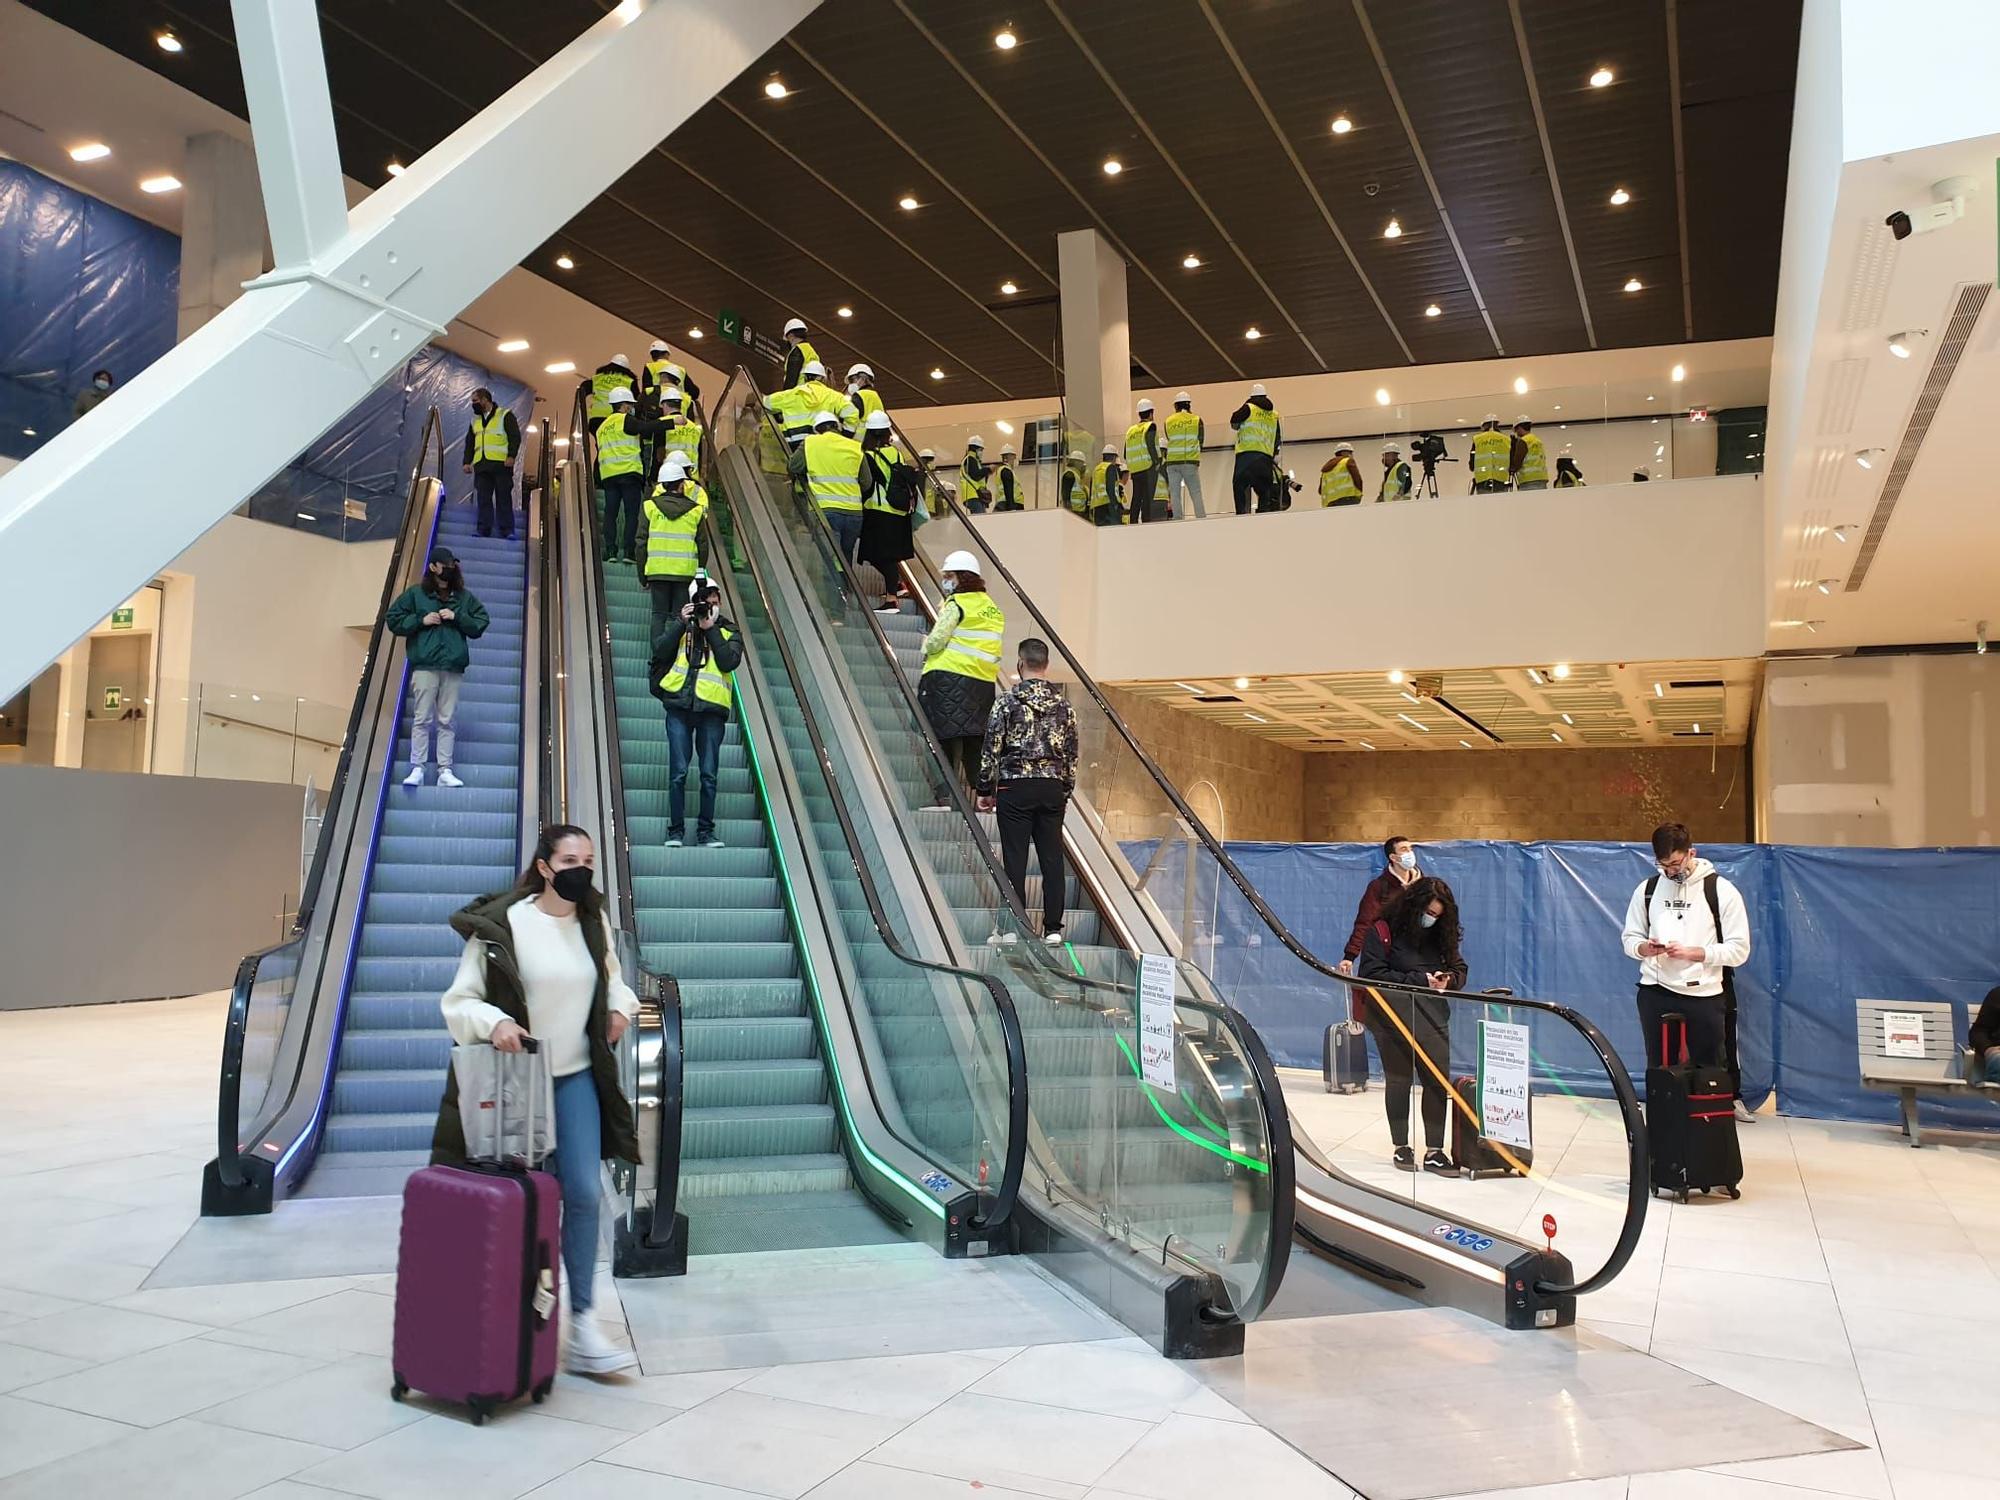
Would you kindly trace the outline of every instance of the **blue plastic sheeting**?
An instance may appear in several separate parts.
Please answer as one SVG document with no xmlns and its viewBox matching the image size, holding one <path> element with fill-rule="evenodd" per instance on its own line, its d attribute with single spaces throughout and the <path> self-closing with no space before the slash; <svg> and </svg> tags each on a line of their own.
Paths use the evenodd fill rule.
<svg viewBox="0 0 2000 1500">
<path fill-rule="evenodd" d="M 0 160 L 0 454 L 23 458 L 71 421 L 73 402 L 97 368 L 108 368 L 122 386 L 174 345 L 177 331 L 180 240 L 173 235 L 18 164 Z M 338 420 L 246 502 L 246 515 L 348 541 L 383 539 L 395 531 L 430 407 L 444 414 L 446 490 L 456 496 L 470 487 L 458 470 L 474 388 L 486 385 L 527 431 L 534 397 L 530 388 L 443 349 L 426 348 Z M 347 500 L 362 502 L 366 518 L 347 517 Z"/>
<path fill-rule="evenodd" d="M 180 244 L 176 236 L 58 183 L 18 163 L 0 160 L 0 453 L 23 458 L 70 421 L 74 401 L 98 368 L 110 369 L 122 383 L 175 344 Z"/>
<path fill-rule="evenodd" d="M 1755 1106 L 1775 1089 L 1782 1112 L 1831 1118 L 1892 1120 L 1896 1097 L 1861 1089 L 1855 1028 L 1856 997 L 1957 1001 L 1961 1035 L 1972 1008 L 2000 978 L 1992 937 L 2000 928 L 2000 850 L 1871 850 L 1705 844 L 1700 851 L 1742 892 L 1752 928 L 1752 959 L 1736 976 L 1745 1098 Z M 1471 989 L 1499 987 L 1573 1008 L 1597 1024 L 1639 1082 L 1645 1059 L 1634 1003 L 1637 969 L 1619 943 L 1632 891 L 1654 871 L 1649 847 L 1631 844 L 1447 842 L 1419 846 L 1424 871 L 1449 881 L 1460 903 Z M 1326 1025 L 1345 1014 L 1341 991 L 1272 940 L 1246 900 L 1207 866 L 1193 893 L 1182 889 L 1182 848 L 1172 845 L 1148 885 L 1164 907 L 1207 937 L 1196 955 L 1226 997 L 1251 1019 L 1278 1063 L 1317 1069 Z M 1378 845 L 1231 843 L 1230 854 L 1262 897 L 1308 949 L 1330 965 L 1342 956 L 1363 887 L 1382 867 Z M 1538 1018 L 1533 1023 L 1538 1084 L 1601 1095 L 1605 1074 L 1577 1034 Z M 1989 1128 L 2000 1126 L 2000 1112 L 1984 1102 L 1923 1105 L 1926 1122 Z M 1453 1064 L 1468 1070 L 1473 1062 L 1475 1008 L 1460 1006 L 1453 1027 Z M 1143 869 L 1152 845 L 1128 844 L 1128 853 Z"/>
</svg>

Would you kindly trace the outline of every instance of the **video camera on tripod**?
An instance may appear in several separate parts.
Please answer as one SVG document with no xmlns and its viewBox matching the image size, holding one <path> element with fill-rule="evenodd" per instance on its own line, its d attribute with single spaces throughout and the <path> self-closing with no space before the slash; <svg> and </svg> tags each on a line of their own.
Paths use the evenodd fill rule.
<svg viewBox="0 0 2000 1500">
<path fill-rule="evenodd" d="M 1411 446 L 1411 457 L 1421 464 L 1422 472 L 1414 493 L 1421 495 L 1425 493 L 1435 499 L 1438 495 L 1435 469 L 1439 462 L 1459 462 L 1447 454 L 1444 439 L 1435 432 L 1426 432 L 1419 436 Z"/>
</svg>

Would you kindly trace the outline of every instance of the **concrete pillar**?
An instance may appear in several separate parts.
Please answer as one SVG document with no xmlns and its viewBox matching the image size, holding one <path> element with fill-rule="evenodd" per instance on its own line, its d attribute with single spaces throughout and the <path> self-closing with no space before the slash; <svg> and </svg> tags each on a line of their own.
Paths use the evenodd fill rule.
<svg viewBox="0 0 2000 1500">
<path fill-rule="evenodd" d="M 183 340 L 241 295 L 243 284 L 262 274 L 266 267 L 264 207 L 255 153 L 250 143 L 219 132 L 190 137 L 185 149 L 178 339 Z"/>
<path fill-rule="evenodd" d="M 1057 235 L 1065 403 L 1071 447 L 1080 447 L 1087 461 L 1095 463 L 1101 443 L 1122 433 L 1132 417 L 1130 342 L 1125 263 L 1097 231 L 1087 228 Z"/>
</svg>

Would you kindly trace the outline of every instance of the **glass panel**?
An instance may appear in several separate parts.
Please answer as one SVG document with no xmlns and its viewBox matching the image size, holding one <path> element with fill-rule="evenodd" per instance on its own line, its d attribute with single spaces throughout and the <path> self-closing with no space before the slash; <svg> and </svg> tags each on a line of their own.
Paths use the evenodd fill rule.
<svg viewBox="0 0 2000 1500">
<path fill-rule="evenodd" d="M 239 1151 L 260 1135 L 264 1108 L 269 1098 L 280 1054 L 280 1044 L 292 1008 L 303 940 L 295 940 L 246 960 L 247 975 L 239 973 L 238 994 L 245 1004 L 235 1126 Z"/>
</svg>

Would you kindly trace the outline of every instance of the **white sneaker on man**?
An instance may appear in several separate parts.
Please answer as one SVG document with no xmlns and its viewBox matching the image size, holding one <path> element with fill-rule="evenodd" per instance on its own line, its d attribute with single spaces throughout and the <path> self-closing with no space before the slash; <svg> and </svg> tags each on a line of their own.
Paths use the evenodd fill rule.
<svg viewBox="0 0 2000 1500">
<path fill-rule="evenodd" d="M 1758 1117 L 1747 1108 L 1744 1102 L 1739 1098 L 1733 1101 L 1733 1113 L 1736 1121 L 1745 1124 L 1756 1123 Z"/>
<path fill-rule="evenodd" d="M 424 766 L 419 764 L 413 766 L 403 781 L 404 787 L 418 787 L 424 784 Z"/>
<path fill-rule="evenodd" d="M 568 1321 L 565 1366 L 572 1374 L 607 1375 L 633 1368 L 638 1364 L 635 1353 L 614 1343 L 591 1312 L 572 1312 Z"/>
<path fill-rule="evenodd" d="M 447 767 L 439 769 L 436 785 L 441 787 L 450 788 L 459 788 L 465 784 Z"/>
</svg>

